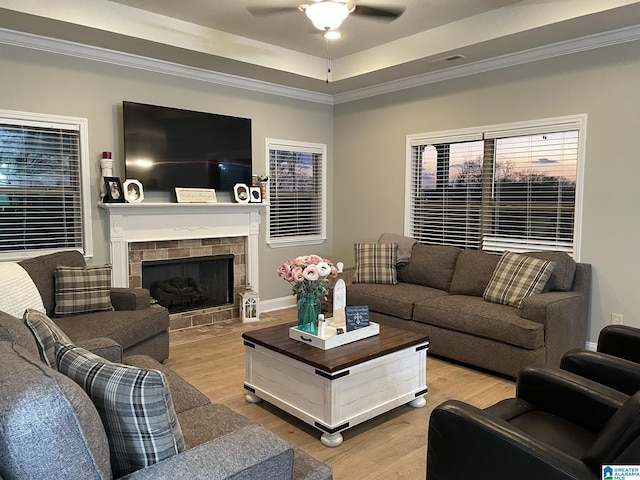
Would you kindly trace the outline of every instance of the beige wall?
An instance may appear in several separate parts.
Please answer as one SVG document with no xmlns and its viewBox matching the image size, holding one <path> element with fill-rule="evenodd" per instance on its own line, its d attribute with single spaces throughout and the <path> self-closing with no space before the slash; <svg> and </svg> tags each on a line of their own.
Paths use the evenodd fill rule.
<svg viewBox="0 0 640 480">
<path fill-rule="evenodd" d="M 640 43 L 631 43 L 571 55 L 430 85 L 336 106 L 334 114 L 335 137 L 334 150 L 334 257 L 343 259 L 347 265 L 353 264 L 353 242 L 358 241 L 375 241 L 383 231 L 402 233 L 404 226 L 404 183 L 406 154 L 405 137 L 409 134 L 586 113 L 588 115 L 581 252 L 581 261 L 593 264 L 591 315 L 589 341 L 596 342 L 599 330 L 609 322 L 611 312 L 624 314 L 624 323 L 640 327 L 640 301 L 638 275 L 640 271 L 640 253 L 637 246 L 640 233 L 640 204 L 638 139 L 640 135 L 640 87 Z"/>
<path fill-rule="evenodd" d="M 640 227 L 640 190 L 637 185 L 640 172 L 636 142 L 640 128 L 640 90 L 636 84 L 640 75 L 640 43 L 629 43 L 411 89 L 336 106 L 323 105 L 47 53 L 0 45 L 1 84 L 0 109 L 6 109 L 84 117 L 89 119 L 89 149 L 92 160 L 92 197 L 97 200 L 100 151 L 113 150 L 119 165 L 115 173 L 123 178 L 120 108 L 122 99 L 253 118 L 254 168 L 257 173 L 266 172 L 264 144 L 267 137 L 328 144 L 329 149 L 328 180 L 328 242 L 321 246 L 273 249 L 260 242 L 261 300 L 268 300 L 288 296 L 291 288 L 274 274 L 282 260 L 312 251 L 353 265 L 353 241 L 373 241 L 384 231 L 403 232 L 404 220 L 405 139 L 408 134 L 585 113 L 588 117 L 581 260 L 594 265 L 590 342 L 614 312 L 623 314 L 625 323 L 640 326 L 640 296 L 636 291 L 640 257 L 636 248 Z M 93 206 L 94 264 L 108 261 L 105 214 Z"/>
<path fill-rule="evenodd" d="M 87 118 L 89 123 L 89 147 L 92 179 L 94 258 L 90 262 L 97 264 L 109 261 L 106 213 L 97 208 L 99 176 L 99 157 L 103 150 L 113 150 L 116 160 L 115 174 L 124 180 L 121 110 L 121 102 L 125 100 L 252 118 L 253 133 L 254 171 L 260 174 L 266 173 L 265 137 L 328 144 L 331 159 L 333 136 L 332 106 L 324 105 L 216 85 L 208 83 L 37 51 L 0 45 L 1 86 L 0 91 L 0 109 L 35 112 Z M 283 248 L 271 249 L 264 243 L 264 218 L 263 214 L 260 255 L 260 293 L 263 300 L 292 294 L 290 287 L 276 276 L 275 270 L 285 259 L 308 252 L 311 247 L 300 249 Z M 319 254 L 329 255 L 333 244 L 329 241 L 312 249 Z M 331 200 L 328 211 L 331 226 Z M 330 184 L 328 196 L 333 196 Z M 333 230 L 329 227 L 329 239 Z M 329 174 L 332 167 L 329 160 Z"/>
</svg>

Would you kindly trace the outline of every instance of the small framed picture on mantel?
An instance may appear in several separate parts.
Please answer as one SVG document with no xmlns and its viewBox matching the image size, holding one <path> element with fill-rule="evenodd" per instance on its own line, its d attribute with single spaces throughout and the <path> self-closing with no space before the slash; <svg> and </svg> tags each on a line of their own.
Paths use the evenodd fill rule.
<svg viewBox="0 0 640 480">
<path fill-rule="evenodd" d="M 120 179 L 117 177 L 103 177 L 104 179 L 106 190 L 106 194 L 104 200 L 105 203 L 123 203 L 126 201 Z"/>
</svg>

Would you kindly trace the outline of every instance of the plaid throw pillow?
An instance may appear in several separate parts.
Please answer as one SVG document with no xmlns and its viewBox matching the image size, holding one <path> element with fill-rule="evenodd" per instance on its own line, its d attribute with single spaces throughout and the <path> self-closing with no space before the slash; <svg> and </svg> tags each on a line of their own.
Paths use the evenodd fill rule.
<svg viewBox="0 0 640 480">
<path fill-rule="evenodd" d="M 524 299 L 531 295 L 541 293 L 555 267 L 555 262 L 541 260 L 511 252 L 505 252 L 498 263 L 490 281 L 484 292 L 483 298 L 487 301 L 509 305 L 520 308 Z"/>
<path fill-rule="evenodd" d="M 66 345 L 72 345 L 72 342 L 66 334 L 45 314 L 36 310 L 31 309 L 27 309 L 23 316 L 24 323 L 29 327 L 35 338 L 41 359 L 50 367 L 57 368 L 55 346 L 56 342 Z"/>
<path fill-rule="evenodd" d="M 58 363 L 58 370 L 73 380 L 85 390 L 92 400 L 103 422 L 109 442 L 112 468 L 114 477 L 119 477 L 169 458 L 185 449 L 183 435 L 173 405 L 167 382 L 163 374 L 156 370 L 139 368 L 110 362 L 82 348 L 56 343 L 56 352 Z"/>
<path fill-rule="evenodd" d="M 59 266 L 54 269 L 55 287 L 55 306 L 54 315 L 59 316 L 65 316 L 80 313 L 107 310 L 113 310 L 110 297 L 112 264 L 107 264 L 102 266 L 93 266 L 77 267 Z"/>
<path fill-rule="evenodd" d="M 397 273 L 396 269 L 397 259 L 397 243 L 379 244 L 354 243 L 355 251 L 356 271 L 354 283 L 397 284 Z"/>
</svg>

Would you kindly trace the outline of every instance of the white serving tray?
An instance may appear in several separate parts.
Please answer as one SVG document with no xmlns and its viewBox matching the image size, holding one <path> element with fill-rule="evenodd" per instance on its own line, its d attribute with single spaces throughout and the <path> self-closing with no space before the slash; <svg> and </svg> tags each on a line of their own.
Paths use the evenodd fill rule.
<svg viewBox="0 0 640 480">
<path fill-rule="evenodd" d="M 299 330 L 296 326 L 289 328 L 289 337 L 293 339 L 313 346 L 321 349 L 326 350 L 353 342 L 359 340 L 379 334 L 379 324 L 371 322 L 369 326 L 360 328 L 355 330 L 338 335 L 336 332 L 336 327 L 328 325 L 325 328 L 326 334 L 324 338 Z"/>
</svg>

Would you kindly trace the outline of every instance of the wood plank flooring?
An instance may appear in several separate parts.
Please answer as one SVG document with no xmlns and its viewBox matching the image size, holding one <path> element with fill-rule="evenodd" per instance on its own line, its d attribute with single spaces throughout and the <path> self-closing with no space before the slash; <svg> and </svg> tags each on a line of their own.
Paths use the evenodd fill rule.
<svg viewBox="0 0 640 480">
<path fill-rule="evenodd" d="M 336 480 L 357 480 L 424 479 L 426 467 L 426 444 L 429 415 L 434 407 L 448 399 L 455 398 L 483 408 L 515 395 L 515 384 L 511 380 L 432 357 L 427 358 L 427 406 L 418 409 L 402 406 L 343 432 L 344 443 L 336 448 L 326 448 L 319 442 L 320 432 L 268 403 L 250 404 L 245 401 L 243 383 L 245 374 L 244 349 L 241 336 L 243 332 L 281 323 L 295 321 L 296 308 L 261 314 L 260 322 L 248 324 L 231 322 L 171 332 L 170 356 L 166 364 L 209 397 L 213 403 L 221 403 L 271 430 L 291 444 L 301 448 L 318 459 L 331 465 Z"/>
</svg>

